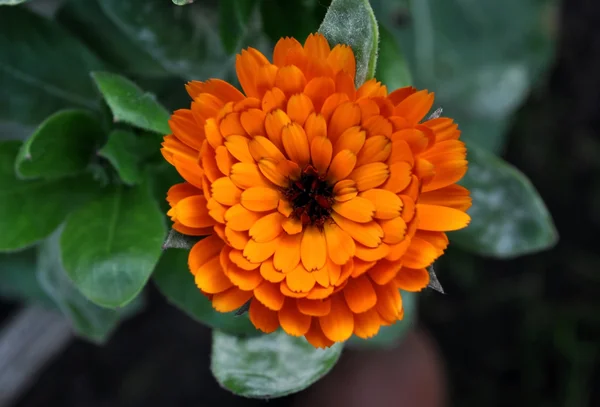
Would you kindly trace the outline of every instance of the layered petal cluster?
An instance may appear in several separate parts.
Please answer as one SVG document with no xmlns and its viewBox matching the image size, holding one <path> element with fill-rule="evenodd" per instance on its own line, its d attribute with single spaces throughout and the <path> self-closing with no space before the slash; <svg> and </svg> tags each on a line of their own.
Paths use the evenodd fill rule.
<svg viewBox="0 0 600 407">
<path fill-rule="evenodd" d="M 251 47 L 236 57 L 237 75 L 244 93 L 222 80 L 188 83 L 187 90 L 193 100 L 190 108 L 176 111 L 169 122 L 173 133 L 164 138 L 162 153 L 186 181 L 169 189 L 168 200 L 174 229 L 186 235 L 207 236 L 190 250 L 189 267 L 199 289 L 210 298 L 216 311 L 232 312 L 250 301 L 249 316 L 256 328 L 268 333 L 281 327 L 288 335 L 303 336 L 316 347 L 326 347 L 355 335 L 364 339 L 374 336 L 382 325 L 391 325 L 404 316 L 399 290 L 419 291 L 429 283 L 427 268 L 443 253 L 449 243 L 445 232 L 460 229 L 469 223 L 470 192 L 456 184 L 467 170 L 466 151 L 456 124 L 449 118 L 424 119 L 433 105 L 434 94 L 409 87 L 390 92 L 375 79 L 355 88 L 355 59 L 351 48 L 340 44 L 331 49 L 324 36 L 311 34 L 303 45 L 291 38 L 280 39 L 273 52 L 273 62 Z"/>
</svg>

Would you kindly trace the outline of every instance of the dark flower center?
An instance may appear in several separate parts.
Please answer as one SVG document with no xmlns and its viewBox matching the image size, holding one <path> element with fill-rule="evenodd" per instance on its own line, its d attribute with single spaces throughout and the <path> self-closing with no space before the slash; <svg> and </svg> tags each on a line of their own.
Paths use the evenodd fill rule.
<svg viewBox="0 0 600 407">
<path fill-rule="evenodd" d="M 284 195 L 291 204 L 293 209 L 293 216 L 297 217 L 301 221 L 303 225 L 315 225 L 321 229 L 324 225 L 325 221 L 330 218 L 331 209 L 334 201 L 333 196 L 333 187 L 321 177 L 312 165 L 308 165 L 303 171 L 299 180 L 290 182 L 290 186 L 284 191 Z"/>
</svg>

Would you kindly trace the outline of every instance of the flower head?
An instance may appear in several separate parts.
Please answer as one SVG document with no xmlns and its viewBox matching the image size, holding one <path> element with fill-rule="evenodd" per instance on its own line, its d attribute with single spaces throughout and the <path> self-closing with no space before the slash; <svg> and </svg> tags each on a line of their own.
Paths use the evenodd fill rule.
<svg viewBox="0 0 600 407">
<path fill-rule="evenodd" d="M 455 183 L 464 175 L 467 167 L 466 150 L 456 124 L 449 118 L 424 119 L 433 104 L 433 94 L 408 87 L 390 92 L 373 78 L 355 89 L 355 59 L 351 48 L 340 44 L 331 49 L 323 35 L 310 35 L 303 46 L 293 38 L 280 39 L 273 52 L 273 63 L 252 47 L 237 55 L 236 70 L 244 94 L 220 79 L 188 83 L 187 90 L 193 100 L 191 108 L 176 111 L 169 122 L 173 133 L 164 138 L 162 153 L 187 182 L 172 186 L 167 195 L 174 229 L 186 235 L 207 236 L 190 250 L 189 266 L 198 288 L 210 298 L 216 311 L 232 312 L 250 301 L 249 316 L 256 328 L 269 333 L 280 327 L 290 335 L 303 336 L 317 348 L 347 340 L 353 334 L 366 339 L 376 334 L 382 325 L 391 325 L 404 316 L 399 289 L 416 292 L 427 286 L 429 278 L 426 268 L 443 253 L 449 243 L 445 233 L 468 225 L 469 191 Z"/>
</svg>

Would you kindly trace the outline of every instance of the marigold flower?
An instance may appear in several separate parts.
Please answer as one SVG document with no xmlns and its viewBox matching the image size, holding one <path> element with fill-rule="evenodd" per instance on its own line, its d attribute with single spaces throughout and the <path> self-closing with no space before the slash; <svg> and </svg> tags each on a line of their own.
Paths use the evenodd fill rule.
<svg viewBox="0 0 600 407">
<path fill-rule="evenodd" d="M 456 124 L 450 118 L 423 119 L 433 105 L 433 93 L 408 87 L 390 92 L 373 78 L 355 89 L 355 58 L 350 47 L 341 44 L 331 48 L 321 34 L 310 35 L 303 46 L 293 38 L 282 38 L 274 48 L 272 63 L 256 49 L 243 50 L 236 60 L 237 75 L 244 94 L 223 80 L 193 81 L 185 86 L 193 101 L 190 108 L 175 111 L 169 123 L 173 134 L 165 136 L 162 151 L 167 161 L 174 165 L 186 182 L 172 186 L 167 195 L 174 229 L 186 235 L 208 236 L 194 245 L 189 254 L 189 266 L 199 289 L 210 298 L 216 311 L 232 312 L 250 301 L 249 318 L 257 328 L 269 334 L 281 326 L 289 335 L 304 336 L 314 347 L 327 347 L 355 335 L 364 339 L 374 336 L 382 325 L 391 325 L 404 316 L 399 289 L 418 292 L 430 282 L 426 268 L 443 253 L 449 243 L 445 232 L 466 227 L 470 218 L 465 212 L 472 203 L 467 189 L 455 184 L 467 170 L 466 151 Z"/>
</svg>

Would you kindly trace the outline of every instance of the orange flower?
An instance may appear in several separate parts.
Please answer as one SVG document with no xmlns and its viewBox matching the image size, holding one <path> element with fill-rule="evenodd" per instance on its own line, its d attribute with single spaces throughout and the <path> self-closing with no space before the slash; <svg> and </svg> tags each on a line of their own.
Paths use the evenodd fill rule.
<svg viewBox="0 0 600 407">
<path fill-rule="evenodd" d="M 426 268 L 443 253 L 449 243 L 445 232 L 462 228 L 468 224 L 469 192 L 455 183 L 466 173 L 466 150 L 456 125 L 450 118 L 423 119 L 433 105 L 434 94 L 408 87 L 390 92 L 373 78 L 355 89 L 355 59 L 351 48 L 340 44 L 331 49 L 322 34 L 310 35 L 303 46 L 292 38 L 280 39 L 273 52 L 273 63 L 252 47 L 237 56 L 236 69 L 244 94 L 225 81 L 188 82 L 187 89 L 192 99 L 191 108 L 176 111 L 169 122 L 173 134 L 165 137 L 162 153 L 187 182 L 175 185 L 167 192 L 173 228 L 186 235 L 209 236 L 197 243 L 189 253 L 189 267 L 200 290 L 210 297 L 216 311 L 232 312 L 250 301 L 249 318 L 257 328 L 269 334 L 281 326 L 290 335 L 303 336 L 316 347 L 326 347 L 355 335 L 367 339 L 404 316 L 399 289 L 418 292 L 430 282 Z"/>
</svg>

